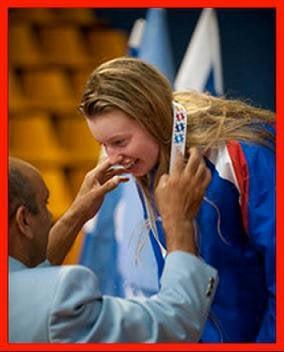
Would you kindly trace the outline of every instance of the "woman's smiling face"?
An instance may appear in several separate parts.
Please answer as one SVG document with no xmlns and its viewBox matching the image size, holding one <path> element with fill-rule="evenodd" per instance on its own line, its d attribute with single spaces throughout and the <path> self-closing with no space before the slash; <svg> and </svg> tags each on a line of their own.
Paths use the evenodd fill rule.
<svg viewBox="0 0 284 352">
<path fill-rule="evenodd" d="M 91 132 L 97 141 L 105 147 L 106 152 L 110 159 L 111 163 L 116 164 L 121 157 L 119 164 L 126 168 L 128 172 L 137 177 L 145 176 L 158 162 L 159 148 L 159 144 L 146 130 L 133 119 L 129 117 L 123 112 L 119 110 L 112 110 L 112 111 L 101 114 L 97 116 L 88 118 L 87 122 Z"/>
</svg>

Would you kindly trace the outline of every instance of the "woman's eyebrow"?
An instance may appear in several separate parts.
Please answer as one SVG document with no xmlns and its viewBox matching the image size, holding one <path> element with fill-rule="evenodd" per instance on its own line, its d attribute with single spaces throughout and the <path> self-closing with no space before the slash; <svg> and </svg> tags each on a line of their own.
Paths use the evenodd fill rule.
<svg viewBox="0 0 284 352">
<path fill-rule="evenodd" d="M 126 139 L 124 138 L 128 138 L 128 134 L 124 132 L 120 133 L 119 133 L 107 139 L 108 142 L 112 142 L 114 140 L 121 138 Z"/>
</svg>

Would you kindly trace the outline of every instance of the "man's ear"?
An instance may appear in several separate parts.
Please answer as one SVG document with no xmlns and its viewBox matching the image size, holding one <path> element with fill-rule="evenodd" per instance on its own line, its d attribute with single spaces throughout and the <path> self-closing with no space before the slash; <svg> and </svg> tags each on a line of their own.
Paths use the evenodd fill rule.
<svg viewBox="0 0 284 352">
<path fill-rule="evenodd" d="M 16 223 L 21 233 L 28 239 L 33 239 L 34 236 L 31 224 L 31 215 L 27 208 L 23 205 L 22 205 L 18 207 L 15 217 Z"/>
</svg>

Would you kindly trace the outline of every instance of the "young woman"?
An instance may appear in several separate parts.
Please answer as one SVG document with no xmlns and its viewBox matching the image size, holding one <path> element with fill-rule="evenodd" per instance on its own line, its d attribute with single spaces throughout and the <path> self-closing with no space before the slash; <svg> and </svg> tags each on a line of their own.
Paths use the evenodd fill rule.
<svg viewBox="0 0 284 352">
<path fill-rule="evenodd" d="M 140 196 L 143 203 L 145 218 L 150 226 L 150 237 L 158 266 L 158 276 L 161 272 L 166 252 L 164 237 L 159 215 L 155 206 L 153 193 L 161 175 L 169 170 L 171 159 L 173 155 L 172 138 L 178 144 L 185 141 L 186 158 L 190 147 L 196 146 L 201 150 L 212 173 L 212 179 L 197 218 L 196 231 L 197 236 L 196 241 L 200 256 L 219 271 L 220 281 L 213 306 L 202 337 L 202 342 L 275 342 L 275 164 L 274 141 L 274 113 L 257 108 L 240 101 L 214 97 L 200 93 L 187 91 L 173 93 L 167 80 L 153 67 L 137 59 L 119 58 L 101 65 L 91 74 L 81 101 L 80 109 L 86 117 L 90 129 L 95 138 L 104 146 L 112 162 L 120 159 L 120 164 L 136 177 Z"/>
</svg>

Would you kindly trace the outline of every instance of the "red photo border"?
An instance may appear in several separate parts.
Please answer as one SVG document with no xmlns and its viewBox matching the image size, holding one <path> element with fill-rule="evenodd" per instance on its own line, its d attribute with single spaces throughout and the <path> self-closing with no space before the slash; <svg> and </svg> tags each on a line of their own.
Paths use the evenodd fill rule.
<svg viewBox="0 0 284 352">
<path fill-rule="evenodd" d="M 0 97 L 1 105 L 0 119 L 1 123 L 0 132 L 0 195 L 1 199 L 0 216 L 1 232 L 2 236 L 0 250 L 0 351 L 76 351 L 80 350 L 91 351 L 209 351 L 284 351 L 284 303 L 282 298 L 284 294 L 283 284 L 284 280 L 284 259 L 283 250 L 284 246 L 283 231 L 283 218 L 284 210 L 282 193 L 284 176 L 284 163 L 282 151 L 284 150 L 284 101 L 280 94 L 284 89 L 283 85 L 284 79 L 284 60 L 283 49 L 284 23 L 284 0 L 237 0 L 228 2 L 224 0 L 214 1 L 189 0 L 175 1 L 169 0 L 163 1 L 144 0 L 133 4 L 129 1 L 110 0 L 106 3 L 101 0 L 80 0 L 0 0 L 0 40 L 1 56 L 0 75 L 2 84 Z M 129 344 L 106 344 L 102 343 L 86 344 L 8 344 L 8 309 L 7 305 L 8 297 L 8 280 L 7 255 L 8 251 L 7 210 L 8 197 L 7 184 L 8 134 L 8 10 L 15 7 L 84 7 L 119 8 L 174 7 L 201 8 L 205 7 L 226 8 L 274 8 L 276 12 L 276 102 L 277 124 L 277 180 L 276 184 L 277 196 L 277 250 L 276 254 L 277 270 L 277 342 L 270 344 L 247 343 L 239 344 L 189 344 L 185 343 Z"/>
</svg>

